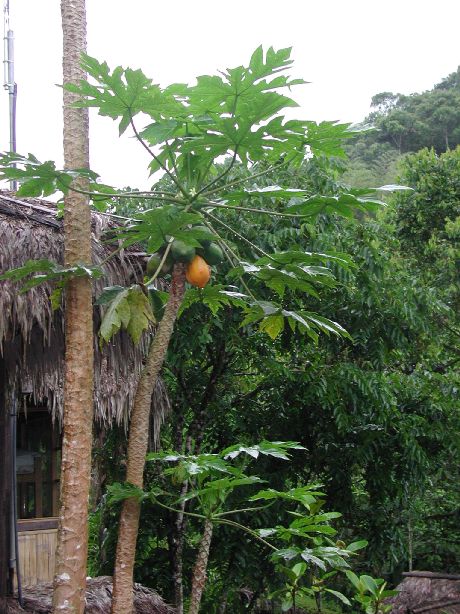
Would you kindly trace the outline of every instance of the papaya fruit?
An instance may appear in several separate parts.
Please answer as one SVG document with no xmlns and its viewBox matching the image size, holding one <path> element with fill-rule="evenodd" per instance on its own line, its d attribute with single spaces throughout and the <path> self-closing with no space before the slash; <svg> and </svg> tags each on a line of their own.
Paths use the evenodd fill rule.
<svg viewBox="0 0 460 614">
<path fill-rule="evenodd" d="M 146 268 L 146 273 L 148 277 L 152 277 L 155 273 L 159 266 L 162 259 L 162 254 L 157 252 L 149 257 Z M 165 275 L 171 272 L 174 264 L 174 261 L 169 253 L 166 259 L 159 274 L 161 276 Z"/>
<path fill-rule="evenodd" d="M 205 232 L 210 233 L 210 229 L 205 226 L 201 225 L 197 226 L 193 226 L 192 228 L 193 230 L 197 230 Z M 208 245 L 212 242 L 209 240 L 204 240 L 198 239 L 198 240 L 203 247 L 209 246 Z"/>
<path fill-rule="evenodd" d="M 224 257 L 223 251 L 217 243 L 212 242 L 203 248 L 203 256 L 206 261 L 209 265 L 215 265 L 219 264 L 223 261 Z"/>
<path fill-rule="evenodd" d="M 188 282 L 194 286 L 201 288 L 204 288 L 210 279 L 211 273 L 210 267 L 202 257 L 197 254 L 188 265 L 186 269 L 186 278 Z"/>
<path fill-rule="evenodd" d="M 161 261 L 161 255 L 157 252 L 152 254 L 149 258 L 147 262 L 146 271 L 146 273 L 148 277 L 152 277 L 156 271 Z"/>
<path fill-rule="evenodd" d="M 182 241 L 175 239 L 171 246 L 171 254 L 174 261 L 186 263 L 191 261 L 194 257 L 196 252 L 194 247 L 188 245 Z"/>
</svg>

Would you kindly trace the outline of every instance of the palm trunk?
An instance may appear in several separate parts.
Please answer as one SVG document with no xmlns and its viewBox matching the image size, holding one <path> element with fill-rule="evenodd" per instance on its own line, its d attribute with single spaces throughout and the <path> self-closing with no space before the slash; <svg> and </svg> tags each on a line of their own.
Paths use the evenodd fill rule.
<svg viewBox="0 0 460 614">
<path fill-rule="evenodd" d="M 206 581 L 206 573 L 212 536 L 213 530 L 213 524 L 208 518 L 205 521 L 203 534 L 193 572 L 192 579 L 192 583 L 190 603 L 188 614 L 198 614 L 201 600 Z"/>
<path fill-rule="evenodd" d="M 79 614 L 84 612 L 88 538 L 87 533 L 87 513 L 90 478 L 93 407 L 93 331 L 92 286 L 89 278 L 77 278 L 69 281 L 66 291 L 65 330 L 65 372 L 62 458 L 61 473 L 61 501 L 53 596 L 53 612 Z M 91 238 L 91 219 L 87 196 L 71 192 L 65 199 L 64 216 L 65 259 L 66 266 L 81 262 L 92 264 Z M 63 78 L 65 83 L 77 83 L 86 76 L 80 66 L 80 55 L 86 48 L 86 20 L 84 0 L 62 0 L 61 5 L 63 36 Z M 65 168 L 89 168 L 88 114 L 86 109 L 75 109 L 70 106 L 75 98 L 74 94 L 64 91 L 64 127 L 63 136 Z"/>
<path fill-rule="evenodd" d="M 174 269 L 169 297 L 163 317 L 152 341 L 146 363 L 139 382 L 132 410 L 127 455 L 127 466 L 126 481 L 139 487 L 143 488 L 143 474 L 148 443 L 149 421 L 152 395 L 157 379 L 165 358 L 178 310 L 182 301 L 185 287 L 185 266 L 177 263 Z M 133 572 L 140 511 L 140 503 L 135 499 L 124 500 L 121 512 L 114 573 L 114 580 L 112 614 L 131 614 L 133 606 Z"/>
</svg>

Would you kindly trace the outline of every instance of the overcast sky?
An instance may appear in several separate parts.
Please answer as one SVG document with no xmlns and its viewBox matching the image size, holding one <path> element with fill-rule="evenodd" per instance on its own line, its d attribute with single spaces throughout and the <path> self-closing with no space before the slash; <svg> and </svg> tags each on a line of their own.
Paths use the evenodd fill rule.
<svg viewBox="0 0 460 614">
<path fill-rule="evenodd" d="M 88 53 L 108 62 L 111 67 L 119 64 L 141 69 L 161 85 L 177 82 L 192 82 L 196 75 L 213 73 L 219 69 L 247 63 L 252 51 L 260 44 L 277 48 L 292 46 L 295 64 L 291 74 L 312 83 L 296 89 L 294 96 L 301 105 L 297 112 L 299 119 L 361 121 L 368 112 L 371 96 L 382 91 L 409 93 L 426 90 L 455 70 L 460 63 L 460 0 L 236 0 L 224 2 L 217 0 L 170 0 L 166 2 L 151 0 L 87 0 L 88 28 Z M 40 159 L 61 160 L 62 91 L 54 85 L 61 82 L 61 43 L 60 4 L 58 0 L 10 0 L 11 25 L 15 36 L 15 69 L 18 86 L 17 147 L 20 153 L 32 152 Z M 118 186 L 149 187 L 146 169 L 148 161 L 137 143 L 127 136 L 118 139 L 116 127 L 110 119 L 91 116 L 91 167 L 102 175 L 102 180 Z M 8 149 L 8 95 L 3 91 L 0 100 L 0 150 Z"/>
</svg>

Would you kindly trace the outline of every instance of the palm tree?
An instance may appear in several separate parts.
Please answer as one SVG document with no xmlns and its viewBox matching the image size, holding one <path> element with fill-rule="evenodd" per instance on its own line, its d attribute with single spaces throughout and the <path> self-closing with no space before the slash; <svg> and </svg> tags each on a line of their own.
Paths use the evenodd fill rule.
<svg viewBox="0 0 460 614">
<path fill-rule="evenodd" d="M 88 537 L 87 539 L 87 509 L 90 479 L 93 401 L 93 324 L 91 279 L 84 277 L 69 280 L 66 290 L 65 325 L 65 354 L 64 417 L 61 475 L 61 503 L 54 584 L 53 603 L 53 612 L 79 614 L 84 612 Z M 71 191 L 65 199 L 64 215 L 65 265 L 71 266 L 77 263 L 91 264 L 91 218 L 87 196 Z M 86 48 L 86 23 L 85 0 L 61 0 L 63 38 L 63 83 L 78 83 L 85 75 L 80 65 L 80 55 Z M 71 108 L 74 95 L 64 90 L 64 128 L 63 132 L 64 160 L 66 169 L 89 168 L 88 109 Z"/>
</svg>

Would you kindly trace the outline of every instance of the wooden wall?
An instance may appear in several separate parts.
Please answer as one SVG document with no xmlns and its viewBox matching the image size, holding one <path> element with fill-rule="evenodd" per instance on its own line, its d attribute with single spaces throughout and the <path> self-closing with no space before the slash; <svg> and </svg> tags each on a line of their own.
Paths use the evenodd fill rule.
<svg viewBox="0 0 460 614">
<path fill-rule="evenodd" d="M 49 581 L 53 581 L 57 535 L 57 528 L 48 528 L 41 530 L 28 530 L 23 532 L 19 532 L 18 540 L 19 544 L 19 560 L 22 582 L 23 586 L 34 585 L 39 582 Z"/>
</svg>

